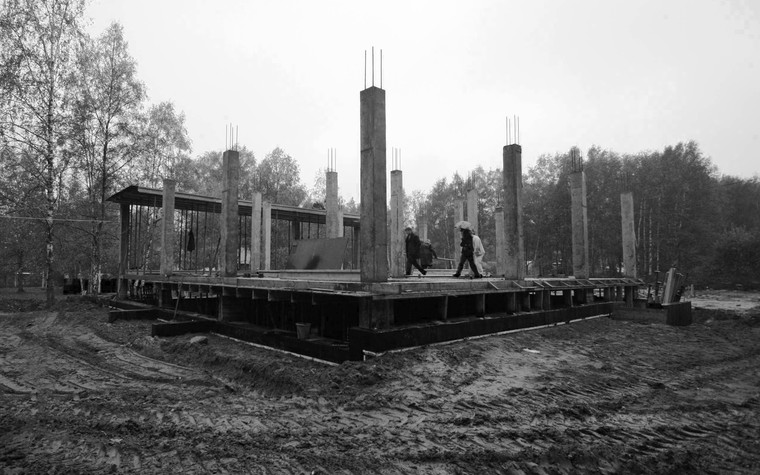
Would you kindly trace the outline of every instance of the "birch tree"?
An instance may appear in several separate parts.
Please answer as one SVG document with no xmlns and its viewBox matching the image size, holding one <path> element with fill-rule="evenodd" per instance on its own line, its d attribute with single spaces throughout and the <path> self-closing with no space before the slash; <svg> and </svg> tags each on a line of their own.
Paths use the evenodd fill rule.
<svg viewBox="0 0 760 475">
<path fill-rule="evenodd" d="M 82 37 L 80 25 L 84 9 L 84 0 L 6 0 L 0 10 L 0 134 L 5 145 L 15 151 L 14 156 L 29 158 L 24 164 L 29 167 L 29 174 L 45 193 L 45 258 L 47 278 L 47 305 L 54 305 L 54 291 L 52 277 L 54 266 L 54 222 L 58 198 L 57 193 L 63 175 L 69 164 L 70 155 L 67 151 L 72 132 L 72 105 L 75 93 L 74 80 L 76 69 L 76 47 Z"/>
</svg>

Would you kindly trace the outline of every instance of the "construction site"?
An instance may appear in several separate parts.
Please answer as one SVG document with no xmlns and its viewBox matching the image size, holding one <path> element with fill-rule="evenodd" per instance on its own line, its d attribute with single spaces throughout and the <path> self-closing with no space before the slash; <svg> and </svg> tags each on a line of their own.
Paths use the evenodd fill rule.
<svg viewBox="0 0 760 475">
<path fill-rule="evenodd" d="M 618 277 L 597 277 L 590 274 L 586 179 L 582 155 L 573 148 L 569 192 L 573 275 L 560 277 L 528 277 L 523 233 L 522 150 L 516 129 L 502 149 L 503 198 L 496 210 L 495 271 L 461 276 L 450 263 L 413 274 L 406 271 L 403 172 L 394 168 L 387 183 L 385 90 L 373 85 L 360 91 L 360 214 L 343 213 L 338 203 L 338 171 L 327 169 L 325 209 L 297 207 L 264 201 L 255 189 L 252 200 L 240 200 L 240 155 L 233 145 L 223 153 L 223 181 L 221 198 L 178 192 L 175 180 L 165 179 L 161 190 L 132 184 L 107 198 L 120 208 L 119 272 L 114 295 L 65 297 L 55 308 L 45 309 L 41 292 L 2 296 L 0 307 L 0 462 L 1 473 L 307 473 L 311 474 L 490 473 L 757 473 L 760 468 L 760 293 L 685 291 L 685 277 L 674 267 L 646 283 L 637 273 L 633 189 L 620 191 L 620 222 L 605 223 L 622 230 L 623 273 Z M 465 229 L 479 230 L 477 191 L 471 190 L 457 202 L 455 241 Z M 428 231 L 423 225 L 416 231 L 424 241 Z"/>
<path fill-rule="evenodd" d="M 331 362 L 358 361 L 392 350 L 612 315 L 634 318 L 639 314 L 675 325 L 688 325 L 691 319 L 689 302 L 678 302 L 679 276 L 673 268 L 652 296 L 638 295 L 645 285 L 637 276 L 632 192 L 620 194 L 625 275 L 618 278 L 599 278 L 589 275 L 588 224 L 585 177 L 581 155 L 574 151 L 571 177 L 573 276 L 564 278 L 527 278 L 522 226 L 522 148 L 517 142 L 503 146 L 503 202 L 496 210 L 496 271 L 484 279 L 452 278 L 451 269 L 432 269 L 423 279 L 404 274 L 403 171 L 391 169 L 390 200 L 386 181 L 385 90 L 372 86 L 361 91 L 361 216 L 344 214 L 338 206 L 338 172 L 327 170 L 325 209 L 306 209 L 264 202 L 257 191 L 249 202 L 239 200 L 240 179 L 238 152 L 228 149 L 223 156 L 223 191 L 220 199 L 175 192 L 176 182 L 166 179 L 162 191 L 131 185 L 108 198 L 121 207 L 120 271 L 113 319 L 162 318 L 151 328 L 154 336 L 171 336 L 194 332 L 213 332 Z M 478 229 L 477 191 L 471 190 L 458 207 L 458 220 Z M 160 214 L 160 225 L 150 226 Z M 427 239 L 424 226 L 419 237 Z"/>
</svg>

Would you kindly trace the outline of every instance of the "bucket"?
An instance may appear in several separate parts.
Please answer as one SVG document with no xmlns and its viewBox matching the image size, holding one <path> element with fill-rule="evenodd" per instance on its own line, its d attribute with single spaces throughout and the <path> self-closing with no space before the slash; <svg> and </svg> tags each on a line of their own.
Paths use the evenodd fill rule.
<svg viewBox="0 0 760 475">
<path fill-rule="evenodd" d="M 299 339 L 307 339 L 309 335 L 310 331 L 311 324 L 309 323 L 296 323 L 297 337 Z"/>
</svg>

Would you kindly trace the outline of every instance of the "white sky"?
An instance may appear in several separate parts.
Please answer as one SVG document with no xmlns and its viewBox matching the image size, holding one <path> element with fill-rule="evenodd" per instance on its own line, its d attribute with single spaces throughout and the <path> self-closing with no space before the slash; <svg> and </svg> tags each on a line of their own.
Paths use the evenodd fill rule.
<svg viewBox="0 0 760 475">
<path fill-rule="evenodd" d="M 327 148 L 336 148 L 341 196 L 359 198 L 359 91 L 364 88 L 364 52 L 374 46 L 377 61 L 375 85 L 379 85 L 379 50 L 383 49 L 383 87 L 386 91 L 388 170 L 391 166 L 392 147 L 401 149 L 404 190 L 429 191 L 435 181 L 458 172 L 464 176 L 478 164 L 487 169 L 499 167 L 506 138 L 505 116 L 519 115 L 524 172 L 541 154 L 567 151 L 574 144 L 585 150 L 594 144 L 623 154 L 656 149 L 694 139 L 723 173 L 748 178 L 760 173 L 760 2 L 753 0 L 640 0 L 469 1 L 373 1 L 93 0 L 87 12 L 93 19 L 91 33 L 100 34 L 112 20 L 120 22 L 151 102 L 172 101 L 185 115 L 194 155 L 224 148 L 226 124 L 239 126 L 239 142 L 255 152 L 258 161 L 278 145 L 300 162 L 302 181 L 310 188 L 319 169 L 327 166 Z"/>
</svg>

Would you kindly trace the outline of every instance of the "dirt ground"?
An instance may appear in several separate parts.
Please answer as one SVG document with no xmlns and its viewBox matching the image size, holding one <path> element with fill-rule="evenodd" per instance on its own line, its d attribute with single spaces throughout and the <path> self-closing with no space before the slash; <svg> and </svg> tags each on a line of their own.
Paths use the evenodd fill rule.
<svg viewBox="0 0 760 475">
<path fill-rule="evenodd" d="M 35 473 L 316 473 L 433 474 L 464 473 L 760 473 L 760 292 L 714 292 L 694 298 L 695 323 L 687 328 L 598 318 L 561 326 L 409 350 L 362 362 L 328 365 L 210 335 L 207 345 L 189 343 L 192 335 L 170 338 L 150 338 L 150 322 L 106 322 L 107 310 L 74 298 L 63 298 L 53 311 L 44 310 L 41 293 L 30 292 L 21 298 L 7 290 L 0 295 L 0 473 Z"/>
</svg>

